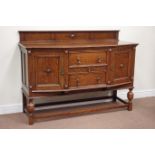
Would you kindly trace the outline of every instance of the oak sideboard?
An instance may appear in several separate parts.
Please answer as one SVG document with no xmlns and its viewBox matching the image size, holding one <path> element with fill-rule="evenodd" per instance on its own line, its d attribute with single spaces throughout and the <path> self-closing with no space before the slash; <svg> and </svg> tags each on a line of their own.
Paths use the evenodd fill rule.
<svg viewBox="0 0 155 155">
<path fill-rule="evenodd" d="M 32 124 L 37 120 L 44 119 L 65 117 L 100 112 L 108 110 L 123 108 L 131 111 L 132 109 L 133 91 L 135 55 L 136 47 L 139 44 L 119 41 L 119 31 L 114 30 L 108 31 L 102 31 L 20 31 L 20 41 L 19 45 L 21 53 L 22 76 L 23 110 L 28 116 L 30 126 Z M 111 93 L 105 96 L 99 98 L 97 97 L 91 97 L 83 99 L 70 100 L 72 101 L 50 102 L 46 103 L 46 99 L 51 99 L 55 96 L 65 96 L 71 94 L 76 94 L 84 92 L 92 92 L 96 93 L 98 91 L 110 91 Z M 117 96 L 117 89 L 128 89 L 127 97 L 128 101 L 124 100 Z M 95 101 L 101 99 L 108 99 L 112 100 L 108 102 L 89 104 L 89 102 L 85 105 L 80 103 L 87 101 Z M 45 100 L 43 103 L 37 103 L 38 99 Z M 57 109 L 52 107 L 58 105 Z M 70 106 L 74 104 L 76 102 L 76 106 Z M 62 106 L 63 104 L 67 104 L 67 106 Z M 77 105 L 79 101 L 81 102 Z"/>
</svg>

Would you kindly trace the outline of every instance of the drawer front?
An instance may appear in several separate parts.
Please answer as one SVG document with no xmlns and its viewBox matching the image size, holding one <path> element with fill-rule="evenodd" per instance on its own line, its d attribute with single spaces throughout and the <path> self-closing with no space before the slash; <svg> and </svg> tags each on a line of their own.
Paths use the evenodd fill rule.
<svg viewBox="0 0 155 155">
<path fill-rule="evenodd" d="M 71 51 L 69 54 L 69 66 L 79 66 L 84 65 L 99 64 L 107 64 L 107 56 L 106 51 L 102 50 L 82 50 L 84 51 L 80 50 L 82 51 Z"/>
<path fill-rule="evenodd" d="M 87 67 L 77 67 L 69 68 L 69 72 L 70 74 L 83 73 L 98 73 L 107 72 L 107 67 L 105 66 L 91 66 Z"/>
<path fill-rule="evenodd" d="M 55 33 L 54 35 L 54 39 L 59 40 L 78 40 L 82 38 L 82 39 L 86 39 L 86 41 L 89 37 L 89 33 L 75 32 L 61 32 L 59 33 Z"/>
<path fill-rule="evenodd" d="M 78 87 L 93 86 L 102 85 L 106 83 L 106 73 L 104 72 L 102 73 L 91 73 L 75 74 L 69 75 L 69 86 L 70 88 L 74 87 Z"/>
</svg>

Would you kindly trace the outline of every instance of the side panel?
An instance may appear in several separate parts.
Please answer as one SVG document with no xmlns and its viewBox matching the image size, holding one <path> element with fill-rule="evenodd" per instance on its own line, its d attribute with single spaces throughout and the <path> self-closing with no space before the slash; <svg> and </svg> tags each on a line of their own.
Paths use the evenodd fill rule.
<svg viewBox="0 0 155 155">
<path fill-rule="evenodd" d="M 133 47 L 130 47 L 126 46 L 124 47 L 119 47 L 114 50 L 110 53 L 110 64 L 109 77 L 108 84 L 114 84 L 112 85 L 119 84 L 132 83 L 133 81 L 134 65 L 134 59 L 135 51 Z"/>
<path fill-rule="evenodd" d="M 27 87 L 28 89 L 29 85 L 28 72 L 28 59 L 27 50 L 26 49 L 21 47 L 20 49 L 21 51 L 21 61 L 22 75 L 22 84 L 25 86 L 23 87 Z"/>
</svg>

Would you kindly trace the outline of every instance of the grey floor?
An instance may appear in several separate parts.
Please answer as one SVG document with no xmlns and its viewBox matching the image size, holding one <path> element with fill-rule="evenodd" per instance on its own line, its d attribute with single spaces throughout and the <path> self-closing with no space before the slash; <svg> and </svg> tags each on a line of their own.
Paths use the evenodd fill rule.
<svg viewBox="0 0 155 155">
<path fill-rule="evenodd" d="M 119 110 L 114 112 L 104 113 L 89 115 L 73 117 L 63 119 L 47 121 L 40 122 L 36 122 L 33 126 L 29 126 L 27 123 L 27 117 L 22 113 L 13 114 L 5 115 L 0 115 L 0 128 L 3 129 L 41 129 L 92 129 L 144 129 L 155 128 L 155 97 L 151 97 L 149 98 L 136 99 L 135 98 L 134 103 L 133 111 L 130 112 L 126 110 Z"/>
</svg>

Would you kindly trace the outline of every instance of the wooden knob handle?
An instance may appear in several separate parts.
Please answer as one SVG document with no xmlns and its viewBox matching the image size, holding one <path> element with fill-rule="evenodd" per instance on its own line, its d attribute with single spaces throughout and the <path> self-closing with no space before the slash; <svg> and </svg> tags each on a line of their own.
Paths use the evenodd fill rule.
<svg viewBox="0 0 155 155">
<path fill-rule="evenodd" d="M 111 81 L 108 81 L 107 84 L 111 84 Z"/>
<path fill-rule="evenodd" d="M 102 59 L 101 58 L 97 58 L 97 62 L 100 63 L 102 62 Z"/>
<path fill-rule="evenodd" d="M 66 84 L 63 86 L 66 88 L 68 88 L 68 85 Z"/>
<path fill-rule="evenodd" d="M 88 70 L 89 74 L 92 70 L 91 67 L 89 67 Z"/>
<path fill-rule="evenodd" d="M 124 68 L 124 64 L 120 64 L 120 68 Z"/>
<path fill-rule="evenodd" d="M 80 80 L 78 78 L 76 81 L 77 88 L 79 86 L 80 82 Z"/>
<path fill-rule="evenodd" d="M 53 71 L 49 68 L 47 69 L 43 72 L 50 73 Z"/>
<path fill-rule="evenodd" d="M 112 50 L 112 48 L 109 48 L 110 53 Z"/>
<path fill-rule="evenodd" d="M 71 34 L 70 37 L 73 38 L 75 37 L 75 34 Z"/>
<path fill-rule="evenodd" d="M 98 84 L 101 82 L 101 78 L 100 77 L 96 77 L 98 78 L 96 79 Z"/>
<path fill-rule="evenodd" d="M 77 64 L 81 64 L 80 57 L 77 57 Z"/>
<path fill-rule="evenodd" d="M 68 54 L 70 52 L 67 50 L 65 50 L 65 54 Z"/>
</svg>

